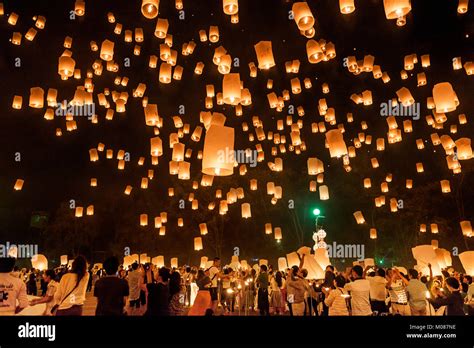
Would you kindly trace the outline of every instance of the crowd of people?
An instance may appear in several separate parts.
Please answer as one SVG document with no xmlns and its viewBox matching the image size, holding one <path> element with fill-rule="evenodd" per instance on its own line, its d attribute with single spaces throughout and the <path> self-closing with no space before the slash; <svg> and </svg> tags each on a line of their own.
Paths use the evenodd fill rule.
<svg viewBox="0 0 474 348">
<path fill-rule="evenodd" d="M 104 261 L 102 268 L 88 268 L 87 260 L 82 256 L 77 256 L 69 269 L 65 267 L 45 271 L 17 269 L 14 258 L 0 258 L 0 315 L 15 315 L 27 307 L 45 304 L 44 315 L 67 316 L 83 316 L 83 308 L 88 291 L 98 300 L 94 315 L 101 316 L 141 315 L 148 316 L 183 316 L 240 315 L 341 316 L 397 315 L 407 316 L 440 315 L 458 316 L 474 314 L 474 284 L 471 276 L 458 273 L 451 269 L 443 271 L 441 276 L 433 276 L 429 264 L 430 274 L 424 276 L 413 269 L 404 272 L 397 268 L 384 269 L 373 266 L 362 267 L 358 265 L 339 273 L 331 264 L 326 267 L 324 279 L 318 280 L 308 279 L 308 272 L 303 267 L 304 255 L 299 266 L 294 266 L 282 272 L 264 264 L 250 269 L 234 269 L 228 266 L 222 267 L 219 257 L 214 259 L 211 267 L 206 269 L 187 266 L 171 269 L 150 264 L 140 264 L 136 262 L 124 269 L 117 257 L 111 257 Z"/>
</svg>

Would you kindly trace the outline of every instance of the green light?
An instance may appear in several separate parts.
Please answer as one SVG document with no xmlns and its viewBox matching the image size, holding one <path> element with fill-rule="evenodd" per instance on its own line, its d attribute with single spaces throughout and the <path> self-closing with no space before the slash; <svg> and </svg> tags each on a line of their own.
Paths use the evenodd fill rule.
<svg viewBox="0 0 474 348">
<path fill-rule="evenodd" d="M 313 215 L 318 216 L 322 213 L 321 212 L 320 209 L 316 208 L 313 210 Z"/>
</svg>

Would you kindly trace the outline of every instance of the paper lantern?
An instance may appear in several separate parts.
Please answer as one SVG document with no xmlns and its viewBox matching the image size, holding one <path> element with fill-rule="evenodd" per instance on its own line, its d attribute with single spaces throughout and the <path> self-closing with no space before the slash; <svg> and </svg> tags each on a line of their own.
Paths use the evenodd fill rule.
<svg viewBox="0 0 474 348">
<path fill-rule="evenodd" d="M 39 29 L 44 29 L 46 20 L 47 19 L 43 16 L 37 16 L 36 19 L 35 26 Z"/>
<path fill-rule="evenodd" d="M 202 238 L 200 237 L 195 237 L 194 240 L 194 249 L 195 251 L 199 251 L 203 249 L 203 245 Z"/>
<path fill-rule="evenodd" d="M 152 263 L 158 268 L 160 268 L 164 267 L 164 256 L 160 256 L 162 255 L 158 256 L 157 256 L 152 259 Z"/>
<path fill-rule="evenodd" d="M 254 46 L 256 52 L 258 63 L 258 68 L 261 69 L 265 70 L 269 69 L 274 66 L 275 66 L 275 63 L 273 54 L 272 49 L 272 45 L 271 41 L 261 41 Z"/>
<path fill-rule="evenodd" d="M 233 15 L 237 14 L 239 9 L 238 6 L 238 0 L 223 0 L 223 10 L 226 15 Z"/>
<path fill-rule="evenodd" d="M 178 179 L 183 180 L 189 180 L 190 178 L 190 164 L 189 162 L 181 161 L 178 165 Z"/>
<path fill-rule="evenodd" d="M 152 19 L 156 17 L 158 15 L 159 1 L 160 0 L 142 0 L 141 11 L 144 17 L 148 19 Z"/>
<path fill-rule="evenodd" d="M 89 205 L 86 209 L 86 215 L 90 216 L 94 215 L 94 207 L 93 205 Z"/>
<path fill-rule="evenodd" d="M 396 92 L 396 93 L 400 102 L 401 102 L 403 106 L 407 107 L 412 105 L 413 103 L 414 105 L 415 100 L 412 95 L 409 89 L 405 87 L 403 87 Z"/>
<path fill-rule="evenodd" d="M 145 108 L 144 109 L 145 117 L 145 121 L 147 126 L 156 126 L 159 120 L 158 109 L 156 104 L 147 104 Z"/>
<path fill-rule="evenodd" d="M 209 40 L 211 43 L 215 43 L 219 41 L 219 30 L 217 26 L 210 26 L 209 31 Z"/>
<path fill-rule="evenodd" d="M 371 188 L 371 179 L 369 178 L 365 178 L 363 184 L 364 182 L 364 188 Z"/>
<path fill-rule="evenodd" d="M 14 96 L 12 104 L 12 108 L 15 109 L 20 109 L 22 108 L 22 104 L 23 98 L 20 96 Z"/>
<path fill-rule="evenodd" d="M 150 139 L 150 146 L 151 150 L 150 152 L 152 156 L 161 156 L 163 152 L 162 143 L 162 141 L 160 137 L 155 137 Z"/>
<path fill-rule="evenodd" d="M 375 228 L 371 228 L 370 231 L 370 239 L 377 239 L 377 230 Z"/>
<path fill-rule="evenodd" d="M 322 161 L 317 158 L 308 158 L 307 162 L 308 170 L 308 175 L 317 175 L 324 172 L 324 165 Z"/>
<path fill-rule="evenodd" d="M 459 104 L 459 101 L 456 94 L 453 89 L 451 84 L 449 82 L 440 83 L 436 84 L 433 88 L 433 97 L 436 108 L 436 113 L 443 113 L 450 112 L 455 110 Z"/>
<path fill-rule="evenodd" d="M 251 207 L 249 203 L 243 203 L 241 206 L 241 212 L 242 218 L 250 218 L 251 216 Z"/>
<path fill-rule="evenodd" d="M 287 261 L 285 257 L 281 257 L 279 258 L 278 259 L 278 270 L 281 272 L 286 272 L 286 271 L 288 267 Z"/>
<path fill-rule="evenodd" d="M 463 220 L 465 221 L 461 221 L 460 224 L 463 235 L 467 237 L 471 237 L 473 236 L 473 232 L 471 222 L 467 220 Z"/>
<path fill-rule="evenodd" d="M 44 102 L 44 91 L 42 88 L 38 87 L 32 87 L 34 88 L 30 88 L 29 106 L 33 108 L 43 108 Z"/>
<path fill-rule="evenodd" d="M 280 227 L 275 227 L 274 231 L 274 235 L 275 239 L 276 240 L 278 241 L 282 239 L 282 232 Z"/>
<path fill-rule="evenodd" d="M 78 207 L 75 208 L 75 217 L 79 218 L 83 216 L 83 207 L 78 206 Z"/>
<path fill-rule="evenodd" d="M 441 185 L 441 189 L 442 193 L 450 193 L 451 191 L 450 184 L 449 180 L 442 180 L 440 181 Z"/>
<path fill-rule="evenodd" d="M 166 38 L 169 26 L 169 23 L 167 19 L 158 18 L 157 23 L 155 29 L 154 35 L 157 37 L 161 39 L 165 39 Z"/>
<path fill-rule="evenodd" d="M 8 23 L 13 26 L 16 25 L 19 15 L 14 12 L 11 12 L 8 19 Z M 2 5 L 3 6 L 3 2 Z M 1 8 L 3 9 L 3 7 Z"/>
<path fill-rule="evenodd" d="M 473 158 L 473 154 L 471 144 L 471 139 L 469 138 L 461 138 L 455 141 L 455 142 L 457 150 L 457 159 L 460 160 L 465 160 Z"/>
<path fill-rule="evenodd" d="M 310 29 L 314 26 L 315 20 L 313 15 L 309 7 L 307 2 L 297 2 L 292 5 L 292 10 L 294 18 L 299 30 L 305 31 Z"/>
<path fill-rule="evenodd" d="M 354 12 L 355 9 L 354 0 L 339 0 L 340 12 L 343 14 L 349 14 L 353 12 Z"/>
<path fill-rule="evenodd" d="M 97 149 L 94 148 L 89 150 L 90 160 L 92 162 L 98 161 L 99 157 Z"/>
<path fill-rule="evenodd" d="M 457 6 L 457 11 L 459 14 L 463 14 L 467 12 L 468 10 L 469 0 L 459 0 L 458 7 Z"/>
<path fill-rule="evenodd" d="M 85 12 L 85 2 L 82 0 L 76 0 L 75 5 L 75 14 L 78 16 L 84 16 Z"/>
<path fill-rule="evenodd" d="M 44 271 L 48 269 L 48 262 L 47 257 L 41 254 L 36 254 L 38 255 L 33 255 L 33 257 L 31 259 L 32 268 L 36 269 L 40 271 Z"/>
<path fill-rule="evenodd" d="M 205 223 L 201 223 L 200 225 L 199 223 L 200 234 L 203 235 L 207 235 L 208 233 L 207 224 Z"/>
<path fill-rule="evenodd" d="M 430 223 L 430 227 L 431 233 L 435 234 L 439 233 L 438 225 L 436 223 L 432 223 L 431 225 Z"/>
<path fill-rule="evenodd" d="M 361 211 L 355 211 L 357 212 L 353 213 L 354 217 L 356 220 L 357 224 L 364 224 L 365 222 L 365 220 Z"/>
<path fill-rule="evenodd" d="M 387 19 L 396 19 L 407 15 L 411 10 L 411 5 L 410 0 L 384 0 L 384 6 L 385 14 Z"/>
<path fill-rule="evenodd" d="M 181 80 L 183 72 L 183 67 L 182 67 L 178 65 L 177 65 L 174 70 L 173 77 L 173 79 L 177 80 Z"/>
<path fill-rule="evenodd" d="M 299 266 L 300 262 L 300 260 L 298 254 L 295 252 L 293 252 L 286 255 L 287 264 L 288 268 L 290 268 L 294 266 Z"/>
<path fill-rule="evenodd" d="M 322 185 L 320 186 L 319 187 L 319 195 L 321 200 L 328 200 L 329 198 L 329 191 L 327 186 L 326 185 Z"/>
<path fill-rule="evenodd" d="M 140 226 L 147 226 L 148 224 L 148 215 L 146 214 L 141 214 L 140 217 Z"/>
<path fill-rule="evenodd" d="M 234 129 L 229 127 L 212 125 L 206 133 L 203 156 L 202 167 L 202 172 L 209 175 L 224 176 L 233 175 L 234 158 L 233 156 L 234 142 Z"/>
<path fill-rule="evenodd" d="M 338 129 L 333 129 L 335 130 L 328 131 L 326 134 L 326 140 L 328 144 L 331 158 L 332 157 L 338 157 L 338 158 L 347 154 L 347 148 L 343 138 L 342 132 Z"/>
<path fill-rule="evenodd" d="M 171 268 L 178 268 L 178 258 L 171 258 L 170 262 L 171 266 Z"/>
<path fill-rule="evenodd" d="M 420 173 L 424 172 L 424 168 L 422 163 L 421 162 L 417 162 L 419 163 L 416 163 L 416 169 L 418 173 Z"/>
<path fill-rule="evenodd" d="M 241 99 L 241 88 L 240 73 L 230 73 L 223 76 L 223 99 L 225 104 L 236 105 L 240 103 Z"/>
<path fill-rule="evenodd" d="M 63 265 L 67 265 L 68 263 L 68 255 L 61 255 L 60 258 L 60 264 Z"/>
<path fill-rule="evenodd" d="M 101 59 L 108 62 L 111 61 L 112 61 L 114 53 L 114 42 L 108 40 L 104 40 L 101 45 L 100 56 Z"/>
<path fill-rule="evenodd" d="M 315 64 L 318 63 L 323 60 L 324 56 L 324 54 L 318 42 L 314 40 L 309 40 L 306 44 L 306 48 L 308 60 L 311 64 Z"/>
<path fill-rule="evenodd" d="M 28 41 L 33 41 L 37 33 L 37 32 L 34 28 L 30 28 L 25 35 L 25 39 L 30 40 Z"/>
<path fill-rule="evenodd" d="M 469 275 L 474 276 L 474 251 L 466 251 L 460 254 L 459 253 L 459 258 L 462 265 L 465 271 L 465 274 Z"/>
<path fill-rule="evenodd" d="M 159 77 L 159 81 L 163 83 L 167 84 L 171 82 L 172 74 L 172 67 L 170 64 L 166 63 L 162 63 L 160 67 Z"/>
<path fill-rule="evenodd" d="M 22 190 L 24 182 L 25 181 L 21 179 L 17 179 L 14 185 L 14 190 L 18 191 Z"/>
</svg>

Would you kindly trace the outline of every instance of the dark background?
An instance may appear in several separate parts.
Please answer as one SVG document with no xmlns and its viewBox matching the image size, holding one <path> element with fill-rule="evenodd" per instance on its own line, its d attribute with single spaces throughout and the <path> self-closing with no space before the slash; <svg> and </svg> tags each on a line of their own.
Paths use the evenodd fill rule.
<svg viewBox="0 0 474 348">
<path fill-rule="evenodd" d="M 273 261 L 302 245 L 313 246 L 312 235 L 314 223 L 311 211 L 316 206 L 323 210 L 328 242 L 366 244 L 366 257 L 375 256 L 381 265 L 413 264 L 410 247 L 437 239 L 444 248 L 472 249 L 473 241 L 463 238 L 459 225 L 462 219 L 474 220 L 473 161 L 462 161 L 462 174 L 454 175 L 448 170 L 442 146 L 432 147 L 430 133 L 449 134 L 449 125 L 457 123 L 457 115 L 466 113 L 468 125 L 459 125 L 453 140 L 473 134 L 473 77 L 452 69 L 452 58 L 460 56 L 463 62 L 474 59 L 474 24 L 472 8 L 465 16 L 456 14 L 457 0 L 413 0 L 406 26 L 400 27 L 385 18 L 382 0 L 358 0 L 353 15 L 341 15 L 337 1 L 308 1 L 316 18 L 316 39 L 325 39 L 336 44 L 336 59 L 314 65 L 308 63 L 305 50 L 306 38 L 301 36 L 294 21 L 287 18 L 293 1 L 273 0 L 239 0 L 240 24 L 230 24 L 230 17 L 223 14 L 221 0 L 184 0 L 185 21 L 181 20 L 172 0 L 161 0 L 159 17 L 169 19 L 179 65 L 184 67 L 183 79 L 167 85 L 158 84 L 158 69 L 148 69 L 149 54 L 158 54 L 161 41 L 153 36 L 156 20 L 145 20 L 140 11 L 141 1 L 117 0 L 86 1 L 86 15 L 70 21 L 68 12 L 74 9 L 74 0 L 4 0 L 5 13 L 15 12 L 21 16 L 15 28 L 7 24 L 7 15 L 0 17 L 0 118 L 0 240 L 21 243 L 39 243 L 41 252 L 53 259 L 64 253 L 84 252 L 92 261 L 99 261 L 107 253 L 121 254 L 126 246 L 133 252 L 147 252 L 151 256 L 179 257 L 180 263 L 197 262 L 202 254 L 212 258 L 217 253 L 229 259 L 238 246 L 241 259 L 267 258 Z M 263 120 L 265 132 L 276 131 L 276 119 L 286 119 L 287 112 L 278 113 L 268 108 L 266 82 L 271 77 L 277 94 L 290 87 L 290 79 L 297 75 L 284 73 L 284 62 L 295 59 L 301 60 L 299 79 L 311 78 L 314 87 L 290 98 L 290 105 L 305 107 L 303 138 L 308 150 L 297 157 L 292 151 L 277 156 L 284 159 L 284 172 L 269 172 L 266 163 L 272 160 L 270 141 L 263 142 L 266 158 L 256 169 L 248 168 L 248 175 L 214 179 L 213 188 L 201 188 L 194 193 L 201 204 L 199 211 L 178 209 L 178 201 L 192 191 L 192 181 L 180 181 L 168 175 L 168 135 L 175 130 L 172 119 L 181 104 L 187 109 L 182 121 L 191 124 L 191 132 L 199 122 L 199 112 L 204 110 L 205 85 L 212 83 L 221 92 L 221 77 L 211 59 L 215 48 L 222 44 L 232 56 L 240 58 L 240 69 L 233 68 L 251 91 L 253 103 L 239 118 L 230 107 L 215 106 L 214 110 L 227 114 L 227 124 L 236 128 L 236 150 L 255 146 L 241 130 L 241 122 L 247 122 L 252 133 L 251 118 L 256 114 Z M 75 89 L 83 80 L 62 81 L 57 73 L 57 63 L 65 36 L 73 36 L 73 56 L 84 77 L 99 54 L 90 50 L 89 41 L 115 40 L 115 60 L 121 66 L 118 75 L 131 78 L 127 87 L 115 86 L 113 82 L 116 75 L 105 70 L 100 77 L 94 75 L 95 95 L 107 88 L 130 93 L 126 114 L 115 114 L 113 121 L 105 121 L 105 109 L 97 105 L 98 125 L 78 117 L 78 131 L 66 132 L 64 118 L 47 121 L 43 119 L 44 109 L 28 108 L 29 88 L 36 86 L 59 89 L 58 101 L 72 99 Z M 316 111 L 319 98 L 326 98 L 329 106 L 335 108 L 338 123 L 344 123 L 347 145 L 361 131 L 360 122 L 365 120 L 373 137 L 372 146 L 363 145 L 351 163 L 353 170 L 347 174 L 338 160 L 330 158 L 322 134 L 311 134 L 311 123 L 323 121 Z M 384 152 L 375 151 L 375 138 L 387 136 L 386 120 L 379 115 L 379 104 L 393 98 L 402 86 L 408 87 L 421 107 L 421 120 L 413 122 L 414 132 L 403 136 L 403 142 L 387 146 Z M 458 109 L 450 114 L 443 130 L 435 130 L 426 124 L 426 97 L 431 96 L 434 83 L 451 81 L 460 101 Z M 151 103 L 157 103 L 164 125 L 161 132 L 165 154 L 157 167 L 150 166 L 149 143 L 154 131 L 145 125 L 141 100 L 132 97 L 132 91 L 140 82 L 148 84 L 146 93 Z M 367 54 L 375 55 L 377 64 L 390 74 L 391 82 L 387 85 L 368 74 L 352 75 L 343 66 L 343 58 L 353 54 L 360 60 Z M 329 187 L 331 199 L 320 203 L 318 193 L 310 193 L 306 163 L 307 157 L 318 157 L 325 163 L 325 182 Z M 231 206 L 227 215 L 223 217 L 206 209 L 216 189 L 245 188 L 246 198 Z M 257 62 L 253 45 L 261 40 L 271 40 L 277 66 L 267 71 L 259 71 L 256 80 L 248 76 L 248 62 Z M 116 152 L 121 148 L 131 154 L 131 160 L 124 171 L 117 171 L 117 160 L 106 160 L 104 152 L 98 162 L 90 163 L 88 150 L 101 142 Z M 34 25 L 33 16 L 40 14 L 47 18 L 45 30 L 39 30 L 33 43 L 24 39 L 20 47 L 7 42 L 15 30 L 24 33 Z M 133 56 L 134 43 L 124 43 L 123 32 L 142 26 L 145 38 L 140 56 Z M 385 208 L 375 209 L 373 198 L 381 194 L 379 188 L 387 173 L 394 174 Z M 75 220 L 68 204 L 72 198 L 81 206 L 95 205 L 95 216 Z M 200 181 L 200 162 L 195 158 L 204 141 L 193 143 L 188 136 L 180 140 L 193 150 L 192 179 Z M 198 31 L 218 24 L 221 38 L 218 44 L 200 43 Z M 417 53 L 419 61 L 408 80 L 400 80 L 404 55 Z M 369 107 L 356 105 L 348 99 L 352 93 L 360 93 L 366 89 L 372 89 L 374 104 Z M 198 225 L 207 221 L 210 232 L 204 239 L 204 251 L 193 251 L 193 237 L 199 235 Z M 153 227 L 153 217 L 168 210 L 167 235 L 161 238 Z M 273 206 L 266 192 L 267 180 L 283 187 L 283 199 Z M 280 244 L 263 232 L 266 221 L 282 228 L 283 240 Z M 419 234 L 419 224 L 438 222 L 440 235 Z M 110 11 L 123 26 L 122 35 L 115 35 L 106 15 Z M 243 201 L 252 203 L 252 220 L 240 219 L 240 205 Z M 147 191 L 139 189 L 140 181 L 151 167 L 156 171 Z M 197 43 L 194 55 L 181 57 L 181 45 L 191 40 Z M 391 197 L 404 200 L 404 209 L 390 214 L 388 202 Z M 443 179 L 451 180 L 452 194 L 442 195 L 438 182 Z M 426 71 L 428 86 L 416 88 L 416 73 Z M 11 108 L 13 95 L 23 95 L 23 108 L 19 111 Z M 351 214 L 361 209 L 368 223 L 358 226 Z M 422 70 L 420 56 L 430 53 L 431 67 Z M 205 62 L 204 75 L 192 74 L 197 61 Z M 149 227 L 139 227 L 140 213 L 149 213 Z M 18 192 L 12 189 L 17 177 L 25 180 L 24 189 Z M 248 191 L 250 178 L 258 178 L 259 191 Z M 369 240 L 369 227 L 378 228 L 378 240 Z M 364 190 L 362 182 L 365 177 L 372 177 L 372 189 Z M 370 165 L 370 157 L 377 157 L 381 167 L 374 171 Z M 426 171 L 421 175 L 416 173 L 415 162 L 423 162 Z M 177 194 L 172 200 L 167 197 L 167 188 L 175 185 Z M 426 141 L 424 151 L 417 150 L 415 142 L 420 137 Z M 414 179 L 414 189 L 409 191 L 404 188 L 406 178 Z M 329 84 L 331 92 L 326 96 L 320 91 L 323 81 Z M 37 216 L 47 216 L 48 222 L 39 229 Z M 124 196 L 123 191 L 128 183 L 134 187 L 131 196 Z M 98 178 L 98 188 L 89 187 L 90 177 Z M 346 123 L 346 112 L 354 113 L 354 123 Z M 123 58 L 131 58 L 131 68 L 123 67 Z M 139 156 L 146 156 L 145 166 L 137 166 Z M 184 217 L 185 226 L 178 229 L 176 219 Z M 55 137 L 55 128 L 62 128 L 63 137 Z M 15 162 L 15 152 L 21 153 L 22 162 Z M 295 210 L 288 209 L 288 200 L 294 200 Z M 21 68 L 14 67 L 16 57 L 21 58 Z M 289 141 L 289 127 L 283 131 Z"/>
</svg>

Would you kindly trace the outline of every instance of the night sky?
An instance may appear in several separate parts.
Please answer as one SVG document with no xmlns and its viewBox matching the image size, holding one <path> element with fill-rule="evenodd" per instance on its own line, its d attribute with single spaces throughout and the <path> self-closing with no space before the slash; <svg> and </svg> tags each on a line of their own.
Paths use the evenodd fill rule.
<svg viewBox="0 0 474 348">
<path fill-rule="evenodd" d="M 230 17 L 224 14 L 221 0 L 184 0 L 184 21 L 172 0 L 161 0 L 159 18 L 169 19 L 174 49 L 178 50 L 178 64 L 184 67 L 183 80 L 164 85 L 158 82 L 158 69 L 148 68 L 150 54 L 159 55 L 159 45 L 164 42 L 153 35 L 156 19 L 148 20 L 141 13 L 139 0 L 86 0 L 86 15 L 70 21 L 69 14 L 74 8 L 73 0 L 4 0 L 5 15 L 0 16 L 0 111 L 0 241 L 39 243 L 42 252 L 51 258 L 80 249 L 95 261 L 109 252 L 119 253 L 128 245 L 134 252 L 147 252 L 149 256 L 180 257 L 180 263 L 198 261 L 200 256 L 213 257 L 216 253 L 228 258 L 238 246 L 241 259 L 265 258 L 273 261 L 303 245 L 314 246 L 312 208 L 322 208 L 328 242 L 366 244 L 366 256 L 383 260 L 387 265 L 413 263 L 410 247 L 437 239 L 444 248 L 473 249 L 474 242 L 462 236 L 459 220 L 474 220 L 474 160 L 462 161 L 462 173 L 455 175 L 447 168 L 443 146 L 432 146 L 430 133 L 448 134 L 455 140 L 474 135 L 474 79 L 463 70 L 453 70 L 452 59 L 461 56 L 463 63 L 474 60 L 474 18 L 472 9 L 462 16 L 457 13 L 457 0 L 414 0 L 405 26 L 401 27 L 386 19 L 382 0 L 357 0 L 354 14 L 341 15 L 337 0 L 308 1 L 316 20 L 314 40 L 324 39 L 335 44 L 337 57 L 327 62 L 309 65 L 306 53 L 306 38 L 300 34 L 295 21 L 287 19 L 293 0 L 239 0 L 239 24 L 230 24 Z M 172 119 L 184 104 L 183 122 L 190 124 L 191 133 L 199 123 L 199 112 L 205 110 L 206 84 L 214 84 L 216 92 L 222 91 L 222 76 L 212 62 L 214 48 L 223 45 L 232 57 L 240 59 L 240 68 L 233 67 L 252 94 L 252 105 L 244 107 L 243 117 L 236 117 L 234 107 L 214 104 L 213 110 L 227 115 L 226 125 L 235 128 L 235 149 L 254 148 L 258 141 L 250 142 L 247 134 L 253 132 L 252 117 L 258 115 L 263 122 L 265 132 L 277 132 L 276 120 L 286 119 L 288 105 L 304 106 L 305 117 L 293 116 L 293 121 L 304 120 L 301 136 L 308 149 L 299 155 L 288 151 L 278 155 L 284 162 L 284 172 L 276 173 L 268 169 L 273 142 L 264 140 L 265 160 L 242 177 L 235 168 L 233 176 L 216 178 L 212 187 L 192 190 L 192 181 L 201 179 L 201 164 L 195 155 L 203 148 L 204 132 L 200 142 L 192 142 L 188 134 L 180 141 L 193 150 L 191 162 L 191 180 L 183 181 L 169 175 L 167 166 L 172 154 L 168 144 L 169 134 L 176 131 Z M 45 110 L 28 108 L 29 88 L 58 88 L 58 101 L 71 99 L 99 54 L 90 50 L 89 42 L 94 39 L 99 45 L 105 38 L 115 42 L 114 60 L 121 66 L 117 75 L 130 79 L 127 87 L 113 85 L 116 74 L 104 70 L 102 76 L 94 76 L 94 98 L 106 88 L 129 92 L 126 113 L 114 115 L 113 121 L 105 120 L 105 109 L 97 104 L 98 124 L 93 124 L 85 118 L 76 118 L 78 129 L 68 133 L 62 116 L 47 122 L 43 117 Z M 351 161 L 352 171 L 346 174 L 341 159 L 330 158 L 323 133 L 311 134 L 311 123 L 324 121 L 317 109 L 319 98 L 326 98 L 328 105 L 335 108 L 337 124 L 345 124 L 344 138 L 348 147 L 361 131 L 360 123 L 365 120 L 369 127 L 365 132 L 373 137 L 372 145 L 363 145 Z M 380 103 L 389 101 L 401 87 L 407 87 L 421 106 L 421 119 L 413 122 L 414 133 L 403 133 L 403 118 L 397 119 L 404 141 L 388 145 L 386 119 L 380 116 Z M 427 100 L 435 83 L 451 82 L 460 102 L 456 110 L 450 113 L 443 129 L 435 130 L 425 122 Z M 149 141 L 154 129 L 145 125 L 141 99 L 132 97 L 132 91 L 139 83 L 146 83 L 149 102 L 157 104 L 165 125 L 160 130 L 164 151 L 158 166 L 151 166 Z M 313 87 L 291 97 L 281 114 L 268 107 L 266 79 L 274 79 L 273 91 L 278 95 L 290 88 L 290 79 L 295 77 L 311 79 Z M 386 84 L 367 73 L 354 76 L 343 65 L 344 58 L 351 55 L 361 59 L 368 54 L 375 56 L 375 63 L 390 75 L 391 81 Z M 325 183 L 329 188 L 331 200 L 320 202 L 318 192 L 309 192 L 309 180 L 306 163 L 308 157 L 317 157 L 325 163 Z M 229 213 L 223 217 L 206 209 L 216 190 L 241 187 L 245 188 L 245 198 L 229 206 Z M 62 81 L 57 72 L 58 58 L 64 50 L 63 42 L 66 35 L 73 38 L 72 53 L 83 78 Z M 276 66 L 268 70 L 259 70 L 257 79 L 249 77 L 248 62 L 258 62 L 253 45 L 262 40 L 272 41 Z M 117 152 L 120 148 L 131 154 L 124 171 L 117 171 L 117 159 L 107 160 L 102 152 L 98 162 L 89 162 L 89 150 L 100 142 Z M 404 200 L 404 209 L 391 213 L 388 205 L 375 209 L 374 197 L 381 195 L 380 184 L 388 173 L 394 175 L 386 201 L 393 197 Z M 16 46 L 9 41 L 14 31 L 25 33 L 34 23 L 34 15 L 46 16 L 46 28 L 38 31 L 35 39 Z M 141 45 L 141 56 L 132 55 L 135 43 L 124 43 L 124 30 L 143 27 L 145 40 Z M 65 208 L 72 198 L 81 206 L 95 205 L 94 217 L 85 216 L 74 226 L 73 210 Z M 200 43 L 198 31 L 211 25 L 219 26 L 220 41 Z M 400 79 L 404 56 L 416 53 L 419 61 L 407 80 Z M 348 97 L 367 89 L 372 90 L 373 106 L 355 105 Z M 267 180 L 283 187 L 283 198 L 274 206 L 266 192 Z M 158 236 L 152 218 L 168 210 L 167 236 Z M 204 251 L 193 251 L 193 238 L 199 236 L 198 225 L 208 221 L 209 235 L 203 237 Z M 278 244 L 272 235 L 265 235 L 264 226 L 267 221 L 282 228 L 283 240 Z M 419 224 L 437 222 L 440 228 L 439 235 L 419 234 Z M 31 218 L 39 212 L 48 216 L 48 224 L 43 228 L 31 227 Z M 296 59 L 301 61 L 299 74 L 285 74 L 285 62 Z M 181 56 L 181 45 L 192 40 L 197 44 L 194 55 Z M 252 204 L 252 218 L 244 221 L 240 216 L 240 205 L 245 202 Z M 115 25 L 107 22 L 107 12 L 113 12 L 117 22 L 123 25 L 122 35 L 113 34 Z M 156 170 L 147 190 L 140 189 L 140 180 L 147 175 L 148 168 Z M 192 211 L 186 197 L 192 191 L 200 203 L 199 212 Z M 450 179 L 452 194 L 442 195 L 439 182 L 444 179 Z M 23 95 L 23 109 L 14 111 L 11 106 L 14 95 Z M 374 142 L 377 137 L 386 137 L 386 151 L 377 153 Z M 420 72 L 426 72 L 428 86 L 417 87 L 416 75 Z M 364 214 L 367 224 L 357 225 L 352 214 L 360 209 Z M 213 247 L 216 230 L 221 230 L 223 241 L 220 251 Z M 149 226 L 140 228 L 138 216 L 143 213 L 149 214 Z M 91 236 L 73 248 L 70 242 L 78 234 Z M 7 13 L 19 14 L 18 23 L 13 27 L 7 23 Z M 205 63 L 204 73 L 196 76 L 192 71 L 199 60 Z M 18 177 L 26 180 L 22 191 L 13 191 L 13 185 Z M 421 68 L 420 56 L 430 54 L 431 67 Z M 248 190 L 250 178 L 258 179 L 259 191 Z M 418 151 L 414 142 L 420 138 L 425 139 L 425 150 Z M 369 240 L 370 227 L 378 228 L 378 240 Z M 378 157 L 380 168 L 372 169 L 369 162 L 372 157 Z M 425 173 L 416 174 L 415 162 L 423 162 Z M 458 114 L 466 114 L 469 123 L 459 126 Z M 364 189 L 362 180 L 371 176 L 372 189 Z M 405 179 L 414 179 L 414 190 L 405 189 Z M 172 200 L 167 195 L 168 187 L 175 187 L 176 195 Z M 330 94 L 323 94 L 320 87 L 325 82 L 329 84 Z M 179 210 L 177 201 L 186 198 L 186 210 Z M 131 196 L 124 195 L 126 184 L 134 187 Z M 177 217 L 184 217 L 185 227 L 177 227 Z M 347 123 L 347 112 L 354 113 L 354 123 Z M 89 187 L 92 176 L 98 179 L 98 187 Z M 458 124 L 457 134 L 450 134 L 449 127 Z M 249 133 L 242 132 L 242 122 L 249 124 Z M 146 158 L 144 167 L 136 164 L 142 155 Z M 290 143 L 289 126 L 282 132 Z M 124 58 L 130 58 L 131 67 L 124 67 Z M 296 234 L 297 230 L 304 235 L 301 245 Z M 56 127 L 62 129 L 62 137 L 55 136 Z M 293 200 L 296 208 L 288 209 L 288 200 Z M 15 67 L 15 58 L 21 58 L 21 67 Z M 21 153 L 21 161 L 15 161 L 15 153 Z M 325 124 L 328 130 L 338 127 Z"/>
</svg>

